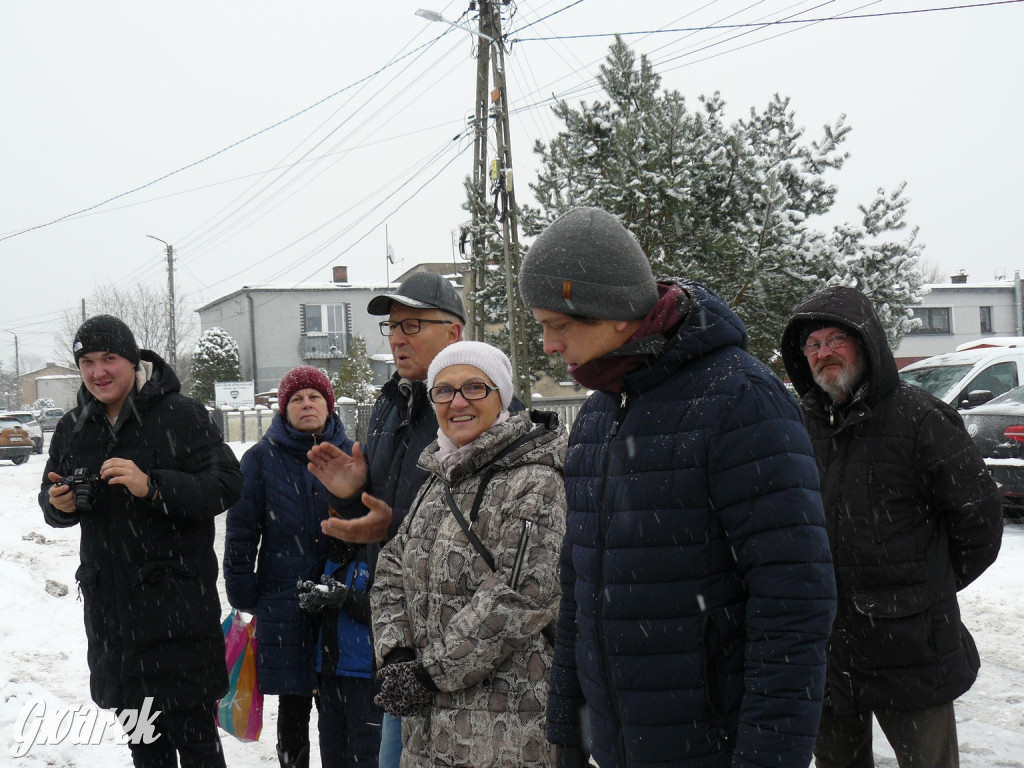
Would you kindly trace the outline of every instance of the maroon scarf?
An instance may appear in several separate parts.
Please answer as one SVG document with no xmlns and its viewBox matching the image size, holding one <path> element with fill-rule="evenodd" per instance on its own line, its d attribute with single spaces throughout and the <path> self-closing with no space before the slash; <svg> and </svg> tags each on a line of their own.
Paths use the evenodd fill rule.
<svg viewBox="0 0 1024 768">
<path fill-rule="evenodd" d="M 683 291 L 678 285 L 671 283 L 659 283 L 659 301 L 643 320 L 639 328 L 622 347 L 577 367 L 572 373 L 575 380 L 589 389 L 611 392 L 617 394 L 622 392 L 622 380 L 626 375 L 647 365 L 663 348 L 663 344 L 651 345 L 642 343 L 645 338 L 658 335 L 665 337 L 674 330 L 685 317 L 680 308 Z"/>
</svg>

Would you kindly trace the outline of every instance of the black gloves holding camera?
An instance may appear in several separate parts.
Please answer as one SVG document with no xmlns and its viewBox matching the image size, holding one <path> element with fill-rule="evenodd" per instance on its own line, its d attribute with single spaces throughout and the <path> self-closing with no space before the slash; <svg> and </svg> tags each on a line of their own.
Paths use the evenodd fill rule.
<svg viewBox="0 0 1024 768">
<path fill-rule="evenodd" d="M 319 583 L 308 580 L 300 580 L 297 584 L 299 591 L 299 603 L 301 608 L 310 613 L 318 613 L 327 608 L 333 607 L 344 609 L 351 605 L 353 601 L 352 589 L 341 582 L 326 576 L 321 576 Z"/>
<path fill-rule="evenodd" d="M 377 672 L 381 683 L 380 691 L 374 699 L 375 704 L 393 717 L 407 717 L 417 714 L 423 706 L 431 702 L 433 694 L 432 689 L 437 690 L 417 661 L 406 661 L 386 665 Z"/>
</svg>

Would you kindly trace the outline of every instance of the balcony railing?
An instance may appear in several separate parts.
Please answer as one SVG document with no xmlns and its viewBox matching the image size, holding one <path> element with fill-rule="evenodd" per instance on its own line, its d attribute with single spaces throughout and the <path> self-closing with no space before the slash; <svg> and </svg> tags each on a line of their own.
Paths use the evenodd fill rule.
<svg viewBox="0 0 1024 768">
<path fill-rule="evenodd" d="M 304 360 L 340 359 L 347 356 L 347 339 L 345 334 L 341 333 L 308 333 L 300 336 L 299 345 L 299 355 Z"/>
</svg>

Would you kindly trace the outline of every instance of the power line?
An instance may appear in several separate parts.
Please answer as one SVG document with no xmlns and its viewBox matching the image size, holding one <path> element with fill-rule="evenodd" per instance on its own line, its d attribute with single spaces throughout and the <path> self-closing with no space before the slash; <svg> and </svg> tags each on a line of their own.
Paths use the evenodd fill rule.
<svg viewBox="0 0 1024 768">
<path fill-rule="evenodd" d="M 293 120 L 339 95 L 372 78 L 422 49 L 431 45 L 444 35 L 438 37 L 399 57 L 394 59 L 368 75 L 334 92 L 288 117 L 278 121 L 198 160 L 188 164 L 146 183 L 125 191 L 93 205 L 71 213 L 66 214 L 48 222 L 29 227 L 0 236 L 0 242 L 59 223 L 65 220 L 97 209 L 109 203 L 157 184 L 171 177 L 202 164 L 263 134 L 273 130 Z"/>
<path fill-rule="evenodd" d="M 831 21 L 839 21 L 865 19 L 971 9 L 1022 3 L 1024 0 L 997 0 L 990 2 L 953 6 L 862 14 L 771 21 L 716 25 L 622 32 L 598 33 L 517 38 L 510 42 L 533 42 L 537 41 L 603 38 L 619 36 L 649 35 L 672 33 L 708 31 L 723 29 L 757 28 L 793 24 L 807 24 Z"/>
</svg>

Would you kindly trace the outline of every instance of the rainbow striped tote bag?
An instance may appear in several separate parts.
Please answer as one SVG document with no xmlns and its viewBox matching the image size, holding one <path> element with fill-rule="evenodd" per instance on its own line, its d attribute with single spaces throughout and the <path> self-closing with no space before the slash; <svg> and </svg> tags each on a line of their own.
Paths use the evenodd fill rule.
<svg viewBox="0 0 1024 768">
<path fill-rule="evenodd" d="M 263 696 L 257 681 L 256 657 L 255 616 L 247 622 L 239 611 L 235 610 L 222 624 L 225 643 L 225 657 L 229 678 L 229 689 L 224 698 L 219 701 L 217 715 L 219 725 L 224 731 L 245 742 L 258 741 L 262 727 Z"/>
</svg>

